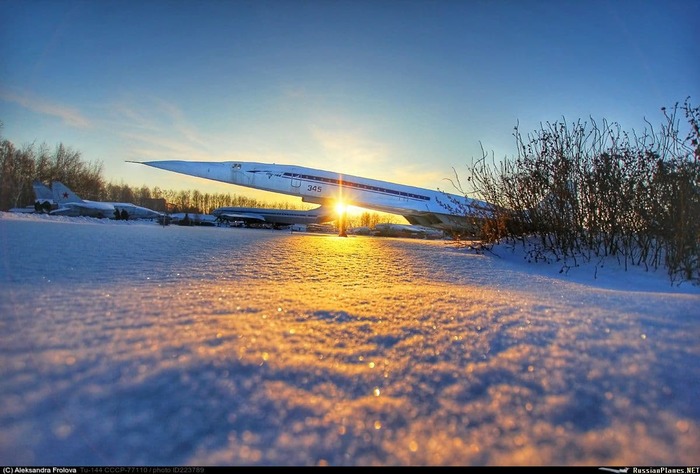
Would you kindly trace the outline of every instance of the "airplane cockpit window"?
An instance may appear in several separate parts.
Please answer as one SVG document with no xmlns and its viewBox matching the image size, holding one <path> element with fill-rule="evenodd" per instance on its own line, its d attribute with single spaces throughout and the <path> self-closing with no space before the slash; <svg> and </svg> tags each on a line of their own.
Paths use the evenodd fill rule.
<svg viewBox="0 0 700 474">
<path fill-rule="evenodd" d="M 241 164 L 239 163 L 234 163 L 232 167 L 234 169 L 241 169 Z"/>
</svg>

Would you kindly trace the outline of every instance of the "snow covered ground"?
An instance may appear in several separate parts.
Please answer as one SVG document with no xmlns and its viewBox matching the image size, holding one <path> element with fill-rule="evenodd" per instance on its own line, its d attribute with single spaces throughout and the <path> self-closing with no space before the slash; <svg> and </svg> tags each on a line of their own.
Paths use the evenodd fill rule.
<svg viewBox="0 0 700 474">
<path fill-rule="evenodd" d="M 555 265 L 535 265 L 505 251 L 480 256 L 444 242 L 305 234 L 236 228 L 161 227 L 157 224 L 0 213 L 0 461 L 10 465 L 519 465 L 698 465 L 700 456 L 700 287 L 671 285 L 666 275 L 605 265 L 594 280 L 592 267 L 575 268 L 563 275 Z"/>
</svg>

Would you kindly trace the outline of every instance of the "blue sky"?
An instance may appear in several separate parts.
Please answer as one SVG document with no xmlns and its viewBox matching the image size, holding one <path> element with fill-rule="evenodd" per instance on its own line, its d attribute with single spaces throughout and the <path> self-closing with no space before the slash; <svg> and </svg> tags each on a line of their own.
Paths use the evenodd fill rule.
<svg viewBox="0 0 700 474">
<path fill-rule="evenodd" d="M 644 1 L 388 1 L 226 1 L 78 1 L 0 0 L 0 117 L 3 137 L 20 146 L 34 142 L 53 146 L 62 143 L 82 152 L 85 161 L 103 161 L 106 180 L 120 183 L 254 195 L 250 190 L 181 176 L 124 162 L 128 160 L 182 159 L 208 161 L 239 160 L 296 164 L 449 191 L 453 167 L 463 176 L 470 161 L 481 156 L 481 146 L 497 158 L 515 155 L 514 125 L 528 133 L 547 121 L 588 119 L 618 121 L 625 130 L 643 130 L 645 118 L 660 125 L 662 108 L 691 97 L 691 104 L 700 103 L 700 1 Z"/>
</svg>

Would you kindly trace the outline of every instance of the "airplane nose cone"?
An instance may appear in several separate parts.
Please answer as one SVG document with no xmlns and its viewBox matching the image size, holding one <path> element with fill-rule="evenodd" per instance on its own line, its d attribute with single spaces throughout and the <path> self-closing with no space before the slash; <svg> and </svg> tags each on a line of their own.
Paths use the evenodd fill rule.
<svg viewBox="0 0 700 474">
<path fill-rule="evenodd" d="M 230 163 L 222 162 L 197 162 L 173 160 L 171 161 L 159 161 L 141 162 L 145 165 L 161 169 L 186 175 L 221 181 L 231 183 L 231 168 Z"/>
</svg>

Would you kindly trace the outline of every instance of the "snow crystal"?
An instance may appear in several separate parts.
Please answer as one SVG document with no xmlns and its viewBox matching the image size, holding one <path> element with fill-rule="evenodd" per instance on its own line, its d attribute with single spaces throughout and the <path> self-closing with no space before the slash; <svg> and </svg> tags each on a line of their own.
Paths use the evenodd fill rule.
<svg viewBox="0 0 700 474">
<path fill-rule="evenodd" d="M 0 214 L 0 419 L 0 460 L 9 465 L 600 465 L 696 464 L 700 435 L 700 289 L 691 285 L 672 286 L 664 272 L 622 271 L 609 265 L 595 274 L 585 265 L 560 275 L 558 268 L 529 264 L 505 249 L 479 256 L 446 242 L 307 234 L 235 228 L 161 226 L 149 223 Z"/>
</svg>

